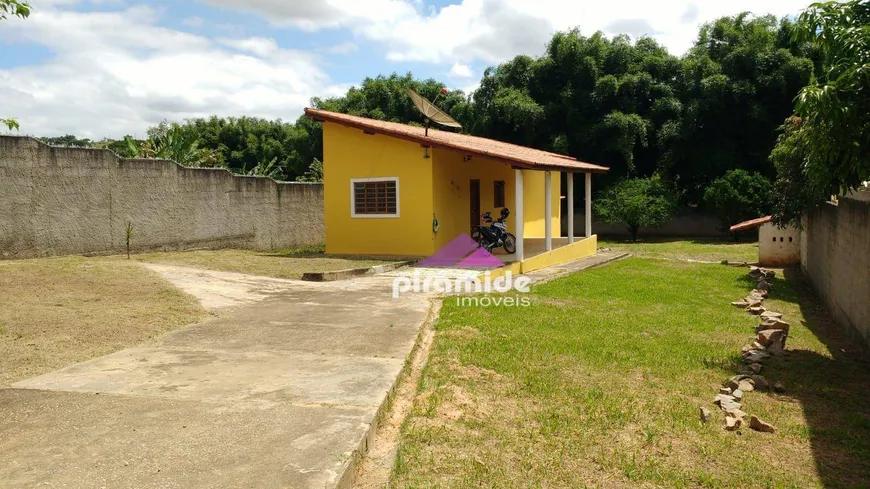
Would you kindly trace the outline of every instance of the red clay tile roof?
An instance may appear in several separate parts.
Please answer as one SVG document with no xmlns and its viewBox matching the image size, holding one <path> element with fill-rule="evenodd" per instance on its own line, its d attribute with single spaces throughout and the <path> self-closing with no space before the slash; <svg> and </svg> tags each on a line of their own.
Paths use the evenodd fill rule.
<svg viewBox="0 0 870 489">
<path fill-rule="evenodd" d="M 452 149 L 476 156 L 481 156 L 503 161 L 515 167 L 536 170 L 550 170 L 601 173 L 607 172 L 609 168 L 579 161 L 572 157 L 484 138 L 434 129 L 430 127 L 427 137 L 423 127 L 418 127 L 309 108 L 305 108 L 305 115 L 321 122 L 325 121 L 406 140 L 418 143 L 424 146 Z"/>
<path fill-rule="evenodd" d="M 729 230 L 732 232 L 736 232 L 745 230 L 763 225 L 772 221 L 772 215 L 763 217 L 751 220 L 745 221 L 730 227 Z"/>
</svg>

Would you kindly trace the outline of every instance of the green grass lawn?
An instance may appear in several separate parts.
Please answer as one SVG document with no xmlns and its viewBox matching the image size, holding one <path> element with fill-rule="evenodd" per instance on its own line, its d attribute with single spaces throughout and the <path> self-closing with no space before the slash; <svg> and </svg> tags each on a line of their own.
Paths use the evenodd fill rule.
<svg viewBox="0 0 870 489">
<path fill-rule="evenodd" d="M 290 250 L 270 252 L 260 252 L 249 250 L 210 250 L 148 253 L 132 255 L 132 259 L 143 262 L 192 267 L 211 270 L 241 273 L 291 279 L 300 279 L 303 273 L 332 271 L 355 268 L 363 268 L 391 262 L 366 258 L 326 256 L 322 250 Z"/>
<path fill-rule="evenodd" d="M 750 241 L 735 243 L 731 240 L 710 238 L 699 238 L 697 239 L 680 239 L 640 240 L 634 243 L 629 240 L 599 239 L 599 246 L 627 251 L 636 256 L 654 258 L 678 259 L 686 261 L 720 262 L 724 260 L 739 262 L 755 263 L 758 259 L 758 241 Z"/>
<path fill-rule="evenodd" d="M 750 392 L 744 401 L 744 410 L 777 426 L 777 434 L 757 433 L 746 428 L 737 433 L 722 430 L 723 414 L 711 403 L 722 381 L 737 372 L 740 348 L 751 339 L 756 319 L 729 304 L 752 289 L 744 268 L 679 261 L 686 256 L 721 256 L 715 244 L 680 244 L 672 256 L 656 245 L 649 247 L 674 261 L 635 257 L 533 287 L 531 307 L 461 308 L 454 299 L 446 299 L 436 326 L 436 339 L 411 412 L 403 427 L 392 483 L 400 487 L 866 487 L 870 478 L 870 374 L 865 354 L 843 337 L 797 276 L 777 277 L 767 307 L 784 313 L 791 325 L 790 356 L 767 363 L 762 374 L 787 386 L 786 394 Z M 698 420 L 699 405 L 711 409 L 715 418 L 705 425 Z"/>
</svg>

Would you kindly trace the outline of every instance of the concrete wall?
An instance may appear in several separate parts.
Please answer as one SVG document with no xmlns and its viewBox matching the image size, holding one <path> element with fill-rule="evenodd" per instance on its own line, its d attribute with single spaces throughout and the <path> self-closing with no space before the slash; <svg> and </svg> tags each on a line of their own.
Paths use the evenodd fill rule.
<svg viewBox="0 0 870 489">
<path fill-rule="evenodd" d="M 761 226 L 759 233 L 759 264 L 763 266 L 777 266 L 779 267 L 799 264 L 801 261 L 801 233 L 799 229 L 791 226 L 783 228 L 779 228 L 770 222 Z"/>
<path fill-rule="evenodd" d="M 698 212 L 688 211 L 683 211 L 659 228 L 651 228 L 641 227 L 639 237 L 731 237 L 730 232 L 724 232 L 719 229 L 719 222 L 715 217 Z M 595 220 L 595 215 L 593 210 L 593 218 L 592 233 L 600 236 L 613 237 L 630 237 L 630 233 L 626 225 L 602 223 Z M 585 232 L 585 209 L 581 206 L 575 209 L 575 236 L 582 236 Z M 567 210 L 564 198 L 562 204 L 562 235 L 567 237 Z M 575 184 L 575 194 L 583 195 L 584 189 L 579 178 Z M 751 232 L 741 233 L 741 241 L 751 241 Z"/>
<path fill-rule="evenodd" d="M 824 204 L 822 208 L 807 215 L 804 220 L 801 255 L 802 268 L 819 295 L 826 303 L 835 321 L 870 344 L 870 192 L 862 191 L 840 198 L 838 205 Z"/>
<path fill-rule="evenodd" d="M 32 138 L 0 136 L 0 258 L 20 258 L 70 254 L 119 252 L 125 248 L 125 226 L 128 221 L 134 226 L 133 250 L 234 247 L 267 250 L 318 245 L 324 242 L 323 209 L 323 189 L 321 184 L 279 183 L 267 178 L 235 176 L 227 170 L 184 168 L 170 161 L 158 160 L 120 159 L 109 150 L 50 147 Z"/>
</svg>

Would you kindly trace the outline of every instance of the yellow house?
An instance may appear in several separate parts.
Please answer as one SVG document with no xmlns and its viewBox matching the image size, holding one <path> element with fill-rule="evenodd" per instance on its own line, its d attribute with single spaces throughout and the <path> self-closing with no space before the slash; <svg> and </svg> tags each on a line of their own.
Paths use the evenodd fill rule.
<svg viewBox="0 0 870 489">
<path fill-rule="evenodd" d="M 539 255 L 538 262 L 548 264 L 595 253 L 597 239 L 591 233 L 591 174 L 607 172 L 607 168 L 579 161 L 570 157 L 478 137 L 308 108 L 305 114 L 323 123 L 326 254 L 338 254 L 428 257 L 479 222 L 480 215 L 489 210 L 496 218 L 502 207 L 509 207 L 508 230 L 517 237 L 517 252 L 503 259 L 520 263 Z M 566 239 L 553 238 L 553 229 L 560 229 L 560 205 L 561 171 L 567 176 L 568 201 L 573 202 L 573 173 L 586 173 L 586 229 L 584 240 L 575 240 L 573 230 L 573 205 L 568 206 L 569 235 Z"/>
</svg>

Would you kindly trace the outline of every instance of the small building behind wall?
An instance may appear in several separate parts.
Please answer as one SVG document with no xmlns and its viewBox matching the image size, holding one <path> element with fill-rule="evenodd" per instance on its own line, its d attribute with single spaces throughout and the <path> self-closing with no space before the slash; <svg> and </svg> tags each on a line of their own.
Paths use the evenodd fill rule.
<svg viewBox="0 0 870 489">
<path fill-rule="evenodd" d="M 738 232 L 759 227 L 759 264 L 763 266 L 775 266 L 780 267 L 801 264 L 801 251 L 800 246 L 801 238 L 799 229 L 793 226 L 779 227 L 773 224 L 771 215 L 760 218 L 743 222 L 730 227 L 730 232 Z"/>
<path fill-rule="evenodd" d="M 529 250 L 540 248 L 542 254 L 552 251 L 555 244 L 574 245 L 573 228 L 565 240 L 560 240 L 560 194 L 562 171 L 573 177 L 573 173 L 584 173 L 586 177 L 587 207 L 591 206 L 591 174 L 607 172 L 608 168 L 579 161 L 573 158 L 484 138 L 331 112 L 306 108 L 306 115 L 323 123 L 326 254 L 384 255 L 423 257 L 431 255 L 480 222 L 481 213 L 489 211 L 496 217 L 503 207 L 509 208 L 508 230 L 517 237 L 517 254 L 510 259 L 521 263 L 526 257 L 524 247 L 529 243 Z M 592 240 L 590 215 L 583 238 Z M 572 177 L 568 185 L 569 199 L 573 197 Z M 591 240 L 586 247 L 595 250 Z"/>
</svg>

